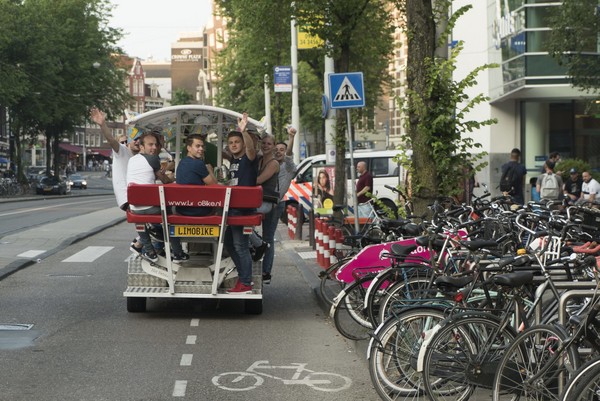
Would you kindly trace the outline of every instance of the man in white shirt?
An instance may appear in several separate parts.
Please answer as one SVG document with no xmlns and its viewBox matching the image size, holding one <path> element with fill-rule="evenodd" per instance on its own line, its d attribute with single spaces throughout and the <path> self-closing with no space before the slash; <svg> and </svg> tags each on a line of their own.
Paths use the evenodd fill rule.
<svg viewBox="0 0 600 401">
<path fill-rule="evenodd" d="M 158 155 L 159 149 L 158 135 L 151 132 L 145 132 L 140 137 L 140 152 L 136 155 L 130 158 L 127 169 L 127 185 L 136 184 L 154 184 L 157 179 L 165 183 L 170 181 L 161 165 Z M 148 231 L 139 233 L 143 249 L 142 253 L 142 257 L 153 262 L 157 261 L 158 257 L 151 243 L 151 239 Z M 174 263 L 179 263 L 190 258 L 183 252 L 179 238 L 173 236 L 170 241 L 172 247 Z M 137 206 L 130 203 L 129 207 L 132 213 L 137 214 L 161 214 L 160 206 Z"/>
<path fill-rule="evenodd" d="M 600 183 L 592 177 L 588 171 L 584 171 L 582 174 L 583 183 L 582 184 L 582 192 L 579 203 L 591 203 L 598 199 L 600 192 Z"/>
<path fill-rule="evenodd" d="M 129 138 L 125 135 L 119 135 L 116 139 L 112 134 L 106 122 L 106 117 L 104 113 L 96 108 L 92 108 L 90 112 L 91 119 L 99 126 L 104 137 L 112 149 L 112 183 L 113 189 L 117 202 L 119 208 L 124 211 L 128 210 L 129 205 L 127 201 L 127 166 L 130 158 L 139 153 L 140 149 L 139 144 L 139 137 L 135 138 Z M 140 254 L 142 249 L 141 243 L 136 237 L 129 246 L 131 251 Z"/>
</svg>

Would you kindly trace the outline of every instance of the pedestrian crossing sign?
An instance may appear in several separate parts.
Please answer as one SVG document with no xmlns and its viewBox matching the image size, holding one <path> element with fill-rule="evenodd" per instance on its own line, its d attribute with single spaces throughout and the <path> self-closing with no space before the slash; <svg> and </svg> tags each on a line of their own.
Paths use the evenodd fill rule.
<svg viewBox="0 0 600 401">
<path fill-rule="evenodd" d="M 349 73 L 336 73 L 328 75 L 329 81 L 329 85 L 331 108 L 335 109 L 354 108 L 364 107 L 365 103 L 363 79 L 363 72 L 351 72 Z"/>
</svg>

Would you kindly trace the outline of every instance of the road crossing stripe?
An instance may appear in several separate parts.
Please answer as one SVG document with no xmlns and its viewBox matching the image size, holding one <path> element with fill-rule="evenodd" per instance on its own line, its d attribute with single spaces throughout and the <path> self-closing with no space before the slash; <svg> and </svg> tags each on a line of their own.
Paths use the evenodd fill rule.
<svg viewBox="0 0 600 401">
<path fill-rule="evenodd" d="M 27 251 L 18 255 L 17 256 L 17 257 L 24 258 L 34 258 L 46 252 L 45 250 L 30 250 L 28 251 Z"/>
<path fill-rule="evenodd" d="M 99 258 L 99 257 L 113 249 L 115 247 L 97 246 L 90 246 L 62 261 L 63 262 L 92 262 Z"/>
<path fill-rule="evenodd" d="M 191 366 L 193 355 L 194 354 L 183 354 L 181 358 L 180 366 Z"/>
<path fill-rule="evenodd" d="M 185 380 L 176 380 L 175 383 L 173 393 L 173 397 L 185 397 L 186 393 L 187 381 Z"/>
</svg>

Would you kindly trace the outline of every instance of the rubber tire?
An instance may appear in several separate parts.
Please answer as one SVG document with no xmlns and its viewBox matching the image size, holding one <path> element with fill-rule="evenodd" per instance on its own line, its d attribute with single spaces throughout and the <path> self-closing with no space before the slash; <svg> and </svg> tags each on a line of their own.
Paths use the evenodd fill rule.
<svg viewBox="0 0 600 401">
<path fill-rule="evenodd" d="M 486 347 L 490 339 L 481 337 L 481 332 L 489 333 L 500 328 L 500 320 L 493 315 L 483 312 L 467 312 L 457 314 L 441 323 L 442 327 L 433 336 L 425 349 L 423 371 L 423 377 L 424 387 L 431 401 L 442 400 L 462 401 L 471 400 L 481 400 L 487 398 L 490 392 L 489 387 L 493 386 L 493 375 L 497 369 L 497 362 L 501 361 L 502 351 L 510 344 L 514 342 L 516 334 L 512 328 L 505 327 L 495 340 L 491 351 L 485 355 L 480 355 L 480 347 Z M 467 377 L 473 372 L 473 366 L 467 362 L 484 358 L 487 362 L 481 368 L 482 376 L 489 381 L 488 388 L 474 383 L 475 379 Z"/>
<path fill-rule="evenodd" d="M 560 398 L 563 401 L 593 401 L 600 390 L 600 359 L 594 359 L 579 367 L 570 380 Z"/>
<path fill-rule="evenodd" d="M 245 300 L 244 309 L 246 314 L 257 315 L 258 315 L 262 314 L 263 310 L 263 300 L 262 298 L 260 299 L 249 299 Z"/>
<path fill-rule="evenodd" d="M 580 364 L 576 347 L 570 347 L 564 350 L 562 355 L 538 381 L 525 387 L 524 382 L 527 378 L 539 374 L 541 365 L 545 367 L 554 356 L 556 350 L 568 337 L 567 333 L 551 325 L 538 325 L 521 332 L 506 350 L 498 366 L 493 388 L 493 401 L 499 401 L 511 396 L 515 398 L 523 394 L 534 399 L 545 399 L 553 395 L 559 400 L 558 388 L 564 388 L 569 378 L 569 372 L 574 372 Z M 556 374 L 564 373 L 562 386 L 558 385 Z"/>
<path fill-rule="evenodd" d="M 142 313 L 146 311 L 146 308 L 147 298 L 143 297 L 128 297 L 126 298 L 127 302 L 127 311 L 131 313 Z"/>
<path fill-rule="evenodd" d="M 373 327 L 369 321 L 364 306 L 364 298 L 366 291 L 365 285 L 371 281 L 373 277 L 366 276 L 348 286 L 341 292 L 339 297 L 336 297 L 336 302 L 332 307 L 334 324 L 340 334 L 349 339 L 354 340 L 364 340 L 369 338 L 369 333 Z"/>
<path fill-rule="evenodd" d="M 372 343 L 369 348 L 368 363 L 372 384 L 382 400 L 416 400 L 421 396 L 424 400 L 422 374 L 416 371 L 413 366 L 414 355 L 418 354 L 422 340 L 422 332 L 433 327 L 447 317 L 444 309 L 432 307 L 417 307 L 407 309 L 395 316 L 390 318 L 380 325 L 373 336 Z"/>
</svg>

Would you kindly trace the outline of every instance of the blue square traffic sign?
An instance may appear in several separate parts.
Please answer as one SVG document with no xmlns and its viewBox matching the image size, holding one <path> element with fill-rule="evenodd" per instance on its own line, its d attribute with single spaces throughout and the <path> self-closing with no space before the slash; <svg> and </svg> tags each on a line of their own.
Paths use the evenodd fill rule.
<svg viewBox="0 0 600 401">
<path fill-rule="evenodd" d="M 350 72 L 348 73 L 341 73 L 329 74 L 329 96 L 331 104 L 330 107 L 334 109 L 356 108 L 365 107 L 365 101 L 363 79 L 363 72 Z"/>
</svg>

